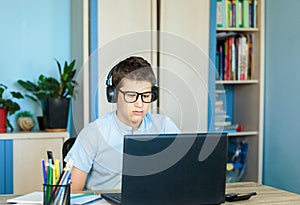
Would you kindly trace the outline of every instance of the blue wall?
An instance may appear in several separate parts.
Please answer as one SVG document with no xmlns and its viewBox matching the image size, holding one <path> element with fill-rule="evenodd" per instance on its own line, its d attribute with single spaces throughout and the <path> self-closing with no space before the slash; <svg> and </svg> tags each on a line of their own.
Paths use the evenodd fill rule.
<svg viewBox="0 0 300 205">
<path fill-rule="evenodd" d="M 300 77 L 300 54 L 299 50 L 300 46 L 300 0 L 290 0 L 286 1 L 280 0 L 266 0 L 266 55 L 265 78 L 265 131 L 264 154 L 264 164 L 263 183 L 276 187 L 295 192 L 300 193 L 300 135 L 299 131 L 300 125 Z"/>
<path fill-rule="evenodd" d="M 70 60 L 70 45 L 71 41 L 70 34 L 70 25 L 71 0 L 25 0 L 0 0 L 1 4 L 0 9 L 0 23 L 1 27 L 0 38 L 0 70 L 2 74 L 0 76 L 0 83 L 4 83 L 11 89 L 19 89 L 15 81 L 19 79 L 28 80 L 36 80 L 40 74 L 52 76 L 58 78 L 58 73 L 54 57 L 60 61 Z M 21 109 L 31 111 L 35 114 L 42 114 L 39 106 L 28 99 L 24 100 L 20 100 Z"/>
<path fill-rule="evenodd" d="M 58 77 L 58 73 L 55 61 L 55 58 L 62 62 L 66 60 L 70 61 L 71 36 L 70 28 L 71 0 L 0 0 L 0 23 L 1 27 L 0 38 L 0 83 L 6 84 L 10 90 L 18 90 L 19 88 L 15 82 L 19 79 L 35 81 L 40 74 L 48 76 Z M 12 143 L 10 140 L 6 142 L 2 140 L 0 144 L 0 172 L 0 193 L 12 193 L 13 186 L 12 165 Z M 39 106 L 28 99 L 18 101 L 22 110 L 29 110 L 35 115 L 41 115 L 41 110 Z M 8 117 L 16 129 L 17 127 L 15 123 L 14 116 Z M 34 129 L 39 128 L 36 125 Z"/>
</svg>

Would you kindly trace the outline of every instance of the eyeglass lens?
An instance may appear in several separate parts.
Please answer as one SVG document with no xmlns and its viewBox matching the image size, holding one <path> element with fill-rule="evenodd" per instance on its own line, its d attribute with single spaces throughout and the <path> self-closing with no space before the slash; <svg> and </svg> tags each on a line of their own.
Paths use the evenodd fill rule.
<svg viewBox="0 0 300 205">
<path fill-rule="evenodd" d="M 140 95 L 142 100 L 145 103 L 150 103 L 152 101 L 152 97 L 153 93 L 152 91 L 140 93 L 131 91 L 124 91 L 120 90 L 121 93 L 123 94 L 125 102 L 130 103 L 136 102 L 138 99 Z"/>
</svg>

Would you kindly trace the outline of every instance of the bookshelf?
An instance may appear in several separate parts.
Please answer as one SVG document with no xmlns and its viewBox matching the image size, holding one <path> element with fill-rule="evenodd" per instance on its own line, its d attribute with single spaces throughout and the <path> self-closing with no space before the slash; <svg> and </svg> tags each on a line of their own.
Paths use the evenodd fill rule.
<svg viewBox="0 0 300 205">
<path fill-rule="evenodd" d="M 248 153 L 246 170 L 241 181 L 253 181 L 262 182 L 262 163 L 263 131 L 264 89 L 264 10 L 265 0 L 238 0 L 234 1 L 242 4 L 246 1 L 250 4 L 254 2 L 256 6 L 256 10 L 254 12 L 255 16 L 249 26 L 245 28 L 241 27 L 232 26 L 232 17 L 224 18 L 224 15 L 218 12 L 222 11 L 226 13 L 226 9 L 232 9 L 231 5 L 225 8 L 223 4 L 220 8 L 219 6 L 228 0 L 217 0 L 217 30 L 216 67 L 216 72 L 223 72 L 223 75 L 216 75 L 216 90 L 224 90 L 226 94 L 226 111 L 230 118 L 232 124 L 239 124 L 243 126 L 243 131 L 237 132 L 229 133 L 229 139 L 239 139 L 248 142 Z M 251 72 L 246 71 L 246 76 L 238 76 L 241 71 L 238 65 L 238 61 L 243 59 L 237 56 L 244 52 L 233 50 L 241 48 L 238 46 L 241 41 L 235 40 L 241 36 L 246 36 L 249 43 L 248 36 L 252 37 L 252 51 L 249 50 L 250 47 L 248 43 L 248 61 L 250 58 L 250 63 L 246 66 Z M 225 78 L 224 73 L 226 70 L 220 70 L 220 62 L 225 59 L 220 59 L 220 45 L 224 45 L 224 49 L 231 52 L 226 52 L 227 63 L 223 63 L 223 67 L 227 66 L 232 73 Z M 229 38 L 235 39 L 228 42 Z M 224 35 L 220 39 L 220 34 Z M 233 49 L 231 46 L 237 46 Z M 231 47 L 227 47 L 230 43 Z M 226 23 L 223 22 L 225 18 Z M 228 59 L 230 62 L 228 65 Z M 232 1 L 227 1 L 232 3 Z"/>
</svg>

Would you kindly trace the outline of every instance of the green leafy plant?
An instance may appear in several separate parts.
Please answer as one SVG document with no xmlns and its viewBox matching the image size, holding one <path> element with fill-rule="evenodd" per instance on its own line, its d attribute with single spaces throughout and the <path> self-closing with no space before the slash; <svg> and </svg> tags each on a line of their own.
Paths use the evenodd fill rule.
<svg viewBox="0 0 300 205">
<path fill-rule="evenodd" d="M 39 75 L 37 83 L 27 80 L 28 81 L 18 80 L 17 83 L 30 93 L 25 95 L 35 101 L 40 101 L 48 97 L 55 98 L 69 98 L 74 97 L 74 89 L 77 84 L 75 80 L 76 69 L 74 68 L 75 64 L 75 59 L 69 64 L 65 61 L 63 69 L 58 60 L 56 60 L 58 70 L 59 74 L 59 80 L 52 77 L 47 77 L 43 75 Z"/>
<path fill-rule="evenodd" d="M 0 108 L 6 109 L 9 115 L 11 115 L 15 113 L 16 111 L 20 110 L 20 106 L 19 105 L 15 100 L 16 99 L 24 98 L 22 94 L 19 92 L 12 91 L 8 91 L 8 87 L 5 85 L 1 83 L 0 84 Z M 6 125 L 12 130 L 14 129 L 7 118 L 7 123 Z"/>
<path fill-rule="evenodd" d="M 32 116 L 31 112 L 27 111 L 21 111 L 17 113 L 16 114 L 16 118 L 23 117 L 29 117 L 33 118 L 33 114 Z"/>
<path fill-rule="evenodd" d="M 18 103 L 14 101 L 14 97 L 16 99 L 24 98 L 22 94 L 19 92 L 12 91 L 8 91 L 8 87 L 5 85 L 1 83 L 0 84 L 0 108 L 8 109 L 7 110 L 10 115 L 11 115 L 15 113 L 16 111 L 20 109 L 20 107 Z"/>
</svg>

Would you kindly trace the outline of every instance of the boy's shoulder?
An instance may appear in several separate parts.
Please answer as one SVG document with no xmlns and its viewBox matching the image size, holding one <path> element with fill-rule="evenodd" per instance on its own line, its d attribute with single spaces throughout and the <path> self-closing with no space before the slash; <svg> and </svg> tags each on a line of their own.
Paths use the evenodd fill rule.
<svg viewBox="0 0 300 205">
<path fill-rule="evenodd" d="M 170 119 L 165 115 L 156 113 L 147 113 L 145 117 L 152 120 L 153 121 L 157 121 L 166 120 Z"/>
<path fill-rule="evenodd" d="M 96 121 L 103 121 L 110 120 L 114 118 L 115 112 L 110 112 L 108 113 L 107 113 L 104 115 L 98 118 Z"/>
<path fill-rule="evenodd" d="M 96 128 L 100 125 L 106 124 L 107 123 L 111 123 L 114 117 L 114 113 L 113 112 L 109 112 L 111 113 L 108 113 L 104 115 L 89 123 L 87 124 L 89 125 L 85 126 L 85 128 L 92 129 L 92 128 Z"/>
</svg>

